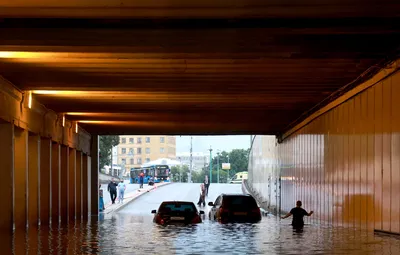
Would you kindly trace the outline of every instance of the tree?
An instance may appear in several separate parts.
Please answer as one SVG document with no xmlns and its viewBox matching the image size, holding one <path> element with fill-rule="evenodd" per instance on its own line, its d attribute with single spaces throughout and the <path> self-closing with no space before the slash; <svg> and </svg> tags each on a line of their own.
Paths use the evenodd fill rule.
<svg viewBox="0 0 400 255">
<path fill-rule="evenodd" d="M 190 171 L 188 166 L 186 165 L 182 165 L 184 166 L 175 166 L 171 167 L 171 173 L 173 176 L 173 181 L 177 182 L 181 181 L 182 182 L 187 182 L 188 180 L 188 175 Z"/>
<path fill-rule="evenodd" d="M 112 148 L 118 145 L 119 143 L 119 137 L 118 135 L 115 135 L 111 136 L 100 136 L 99 141 L 99 151 L 100 149 L 99 166 L 100 167 L 99 172 L 106 165 L 111 165 L 111 158 Z"/>
<path fill-rule="evenodd" d="M 230 152 L 222 151 L 219 155 L 215 155 L 212 160 L 212 183 L 216 183 L 218 179 L 217 178 L 218 174 L 217 172 L 218 166 L 218 162 L 220 171 L 219 174 L 220 178 L 220 183 L 227 183 L 228 171 L 226 170 L 222 170 L 222 163 L 228 163 L 228 155 L 229 157 L 229 162 L 231 166 L 229 173 L 229 178 L 232 178 L 237 172 L 248 171 L 248 159 L 249 149 L 245 150 L 246 149 L 235 149 Z M 204 179 L 204 175 L 209 175 L 209 167 L 205 167 L 202 171 L 204 174 L 202 179 Z"/>
</svg>

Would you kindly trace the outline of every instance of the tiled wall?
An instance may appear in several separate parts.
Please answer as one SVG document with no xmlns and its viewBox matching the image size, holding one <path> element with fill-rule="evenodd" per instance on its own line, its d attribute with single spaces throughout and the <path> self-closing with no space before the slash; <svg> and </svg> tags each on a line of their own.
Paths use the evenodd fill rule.
<svg viewBox="0 0 400 255">
<path fill-rule="evenodd" d="M 382 230 L 400 233 L 400 71 L 386 78 L 318 117 L 287 138 L 280 144 L 276 143 L 274 137 L 262 136 L 257 136 L 254 141 L 250 157 L 249 174 L 249 182 L 271 205 L 279 207 L 280 202 L 282 212 L 289 211 L 294 205 L 296 200 L 302 200 L 305 210 L 314 210 L 315 214 L 306 220 L 312 223 L 331 224 L 335 226 L 346 226 Z M 275 198 L 274 188 L 281 196 L 281 200 Z M 281 188 L 279 193 L 279 176 L 281 179 Z M 277 179 L 278 186 L 273 185 Z"/>
</svg>

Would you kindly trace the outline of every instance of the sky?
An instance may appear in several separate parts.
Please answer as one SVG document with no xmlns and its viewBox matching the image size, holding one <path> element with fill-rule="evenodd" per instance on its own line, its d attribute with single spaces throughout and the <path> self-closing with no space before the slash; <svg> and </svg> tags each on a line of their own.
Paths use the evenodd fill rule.
<svg viewBox="0 0 400 255">
<path fill-rule="evenodd" d="M 207 153 L 211 145 L 213 151 L 219 150 L 224 152 L 224 150 L 228 152 L 234 149 L 248 149 L 250 146 L 250 135 L 245 135 L 237 136 L 227 135 L 225 136 L 193 136 L 193 152 L 202 152 Z M 176 136 L 176 143 L 177 153 L 190 152 L 190 136 Z"/>
</svg>

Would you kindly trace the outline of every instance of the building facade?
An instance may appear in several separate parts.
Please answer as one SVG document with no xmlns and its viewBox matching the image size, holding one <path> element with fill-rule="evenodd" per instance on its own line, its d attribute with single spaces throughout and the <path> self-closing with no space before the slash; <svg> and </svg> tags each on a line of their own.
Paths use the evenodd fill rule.
<svg viewBox="0 0 400 255">
<path fill-rule="evenodd" d="M 193 152 L 192 155 L 192 170 L 195 171 L 200 171 L 201 169 L 209 164 L 209 155 L 205 153 L 199 152 Z M 186 165 L 190 167 L 190 152 L 182 152 L 184 153 L 180 153 L 176 154 L 176 160 L 180 161 L 181 163 Z"/>
<path fill-rule="evenodd" d="M 173 136 L 146 136 L 124 135 L 120 135 L 120 142 L 117 149 L 118 153 L 118 164 L 125 167 L 127 171 L 134 167 L 139 167 L 143 164 L 157 159 L 162 158 L 176 159 L 176 138 Z"/>
</svg>

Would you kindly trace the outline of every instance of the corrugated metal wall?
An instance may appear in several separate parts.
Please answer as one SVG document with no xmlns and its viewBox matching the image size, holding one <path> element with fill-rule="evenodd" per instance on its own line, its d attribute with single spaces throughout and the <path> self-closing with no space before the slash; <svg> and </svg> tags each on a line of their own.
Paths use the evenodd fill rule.
<svg viewBox="0 0 400 255">
<path fill-rule="evenodd" d="M 331 224 L 335 226 L 344 226 L 382 230 L 400 233 L 400 72 L 397 72 L 332 109 L 315 119 L 287 138 L 280 144 L 276 145 L 274 138 L 263 136 L 256 136 L 251 153 L 249 169 L 249 180 L 255 190 L 260 192 L 265 199 L 270 199 L 270 204 L 277 203 L 273 198 L 274 192 L 268 189 L 269 178 L 277 179 L 281 178 L 281 208 L 283 212 L 288 211 L 294 206 L 296 200 L 303 200 L 303 207 L 307 210 L 314 210 L 315 214 L 307 219 L 310 223 Z M 272 165 L 265 162 L 272 162 Z"/>
</svg>

